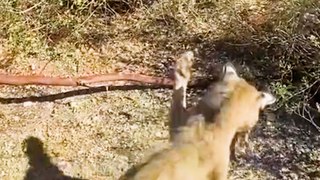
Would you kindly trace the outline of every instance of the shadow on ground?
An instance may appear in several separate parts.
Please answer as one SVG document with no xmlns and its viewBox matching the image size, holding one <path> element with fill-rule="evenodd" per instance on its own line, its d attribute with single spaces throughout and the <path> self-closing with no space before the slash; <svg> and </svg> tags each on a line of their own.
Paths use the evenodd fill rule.
<svg viewBox="0 0 320 180">
<path fill-rule="evenodd" d="M 49 102 L 57 100 L 60 100 L 65 98 L 78 96 L 82 95 L 86 95 L 103 92 L 117 90 L 132 90 L 137 89 L 141 90 L 146 89 L 158 88 L 159 87 L 151 86 L 152 87 L 147 86 L 132 85 L 128 86 L 114 86 L 108 87 L 104 86 L 98 87 L 94 87 L 86 89 L 78 89 L 54 94 L 41 96 L 32 96 L 20 97 L 4 98 L 0 98 L 0 103 L 5 104 L 20 103 L 29 102 L 27 101 L 36 102 Z"/>
<path fill-rule="evenodd" d="M 73 97 L 98 93 L 110 91 L 118 91 L 116 90 L 123 91 L 137 90 L 156 89 L 169 89 L 173 88 L 169 85 L 136 85 L 124 85 L 122 86 L 104 86 L 92 87 L 85 89 L 77 89 L 65 92 L 58 93 L 54 94 L 39 96 L 34 96 L 16 97 L 4 98 L 0 97 L 0 103 L 3 104 L 9 104 L 18 103 L 16 104 L 27 102 L 52 102 L 52 101 L 64 99 L 69 97 Z M 192 81 L 189 86 L 189 89 L 205 89 L 210 85 L 211 81 L 204 79 L 203 79 L 196 81 Z"/>
<path fill-rule="evenodd" d="M 29 137 L 24 141 L 25 149 L 25 153 L 28 157 L 30 166 L 25 175 L 24 180 L 82 180 L 84 179 L 70 177 L 65 175 L 64 174 L 57 166 L 52 163 L 49 156 L 44 151 L 43 144 L 41 140 L 35 137 Z"/>
</svg>

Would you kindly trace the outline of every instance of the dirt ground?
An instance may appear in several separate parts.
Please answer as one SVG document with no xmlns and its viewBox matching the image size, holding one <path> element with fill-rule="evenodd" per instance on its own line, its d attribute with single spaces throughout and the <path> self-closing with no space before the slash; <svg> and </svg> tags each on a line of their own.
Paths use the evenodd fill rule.
<svg viewBox="0 0 320 180">
<path fill-rule="evenodd" d="M 2 98 L 1 111 L 1 160 L 0 165 L 1 179 L 47 179 L 58 177 L 88 179 L 116 179 L 134 164 L 139 162 L 144 155 L 153 151 L 165 144 L 168 136 L 167 119 L 171 92 L 167 90 L 132 90 L 130 91 L 112 91 L 83 95 L 57 100 L 53 102 L 30 102 L 6 104 Z M 292 118 L 272 112 L 267 112 L 262 115 L 261 120 L 250 138 L 253 148 L 244 155 L 239 154 L 239 161 L 233 164 L 230 171 L 232 179 L 315 179 L 319 177 L 320 155 L 320 143 L 319 134 L 314 129 L 305 126 L 301 127 Z M 2 88 L 2 97 L 15 97 L 20 96 L 25 91 L 29 91 L 29 88 L 15 88 Z M 57 93 L 58 89 L 43 88 L 36 93 L 43 95 Z"/>
<path fill-rule="evenodd" d="M 132 72 L 160 76 L 170 76 L 175 56 L 186 50 L 193 50 L 197 54 L 192 80 L 196 82 L 202 80 L 210 81 L 216 76 L 222 63 L 232 61 L 239 70 L 240 74 L 258 85 L 280 82 L 277 78 L 285 74 L 273 65 L 283 63 L 284 59 L 277 61 L 271 57 L 276 54 L 265 52 L 266 47 L 259 47 L 272 41 L 257 38 L 269 29 L 289 33 L 289 26 L 295 23 L 294 19 L 310 8 L 320 7 L 310 1 L 234 1 L 230 0 L 218 1 L 171 1 L 165 0 L 148 4 L 125 13 L 105 11 L 98 8 L 88 12 L 80 8 L 73 11 L 51 1 L 0 1 L 0 8 L 4 10 L 0 14 L 0 72 L 12 74 L 38 74 L 54 76 L 72 76 L 116 72 Z M 168 140 L 168 129 L 167 122 L 172 90 L 168 89 L 107 90 L 103 87 L 89 89 L 80 88 L 30 86 L 0 86 L 0 179 L 7 180 L 87 179 L 94 180 L 116 179 L 147 155 L 165 146 Z M 261 119 L 249 138 L 253 148 L 244 154 L 238 154 L 238 161 L 231 164 L 230 171 L 230 179 L 268 179 L 313 180 L 320 179 L 320 133 L 306 120 L 290 115 L 276 105 L 261 114 Z M 197 99 L 205 91 L 205 87 L 195 87 L 189 91 L 190 104 L 195 103 Z M 280 100 L 281 95 L 274 85 L 270 87 Z M 313 40 L 316 44 L 320 39 Z M 258 45 L 257 41 L 264 41 Z"/>
</svg>

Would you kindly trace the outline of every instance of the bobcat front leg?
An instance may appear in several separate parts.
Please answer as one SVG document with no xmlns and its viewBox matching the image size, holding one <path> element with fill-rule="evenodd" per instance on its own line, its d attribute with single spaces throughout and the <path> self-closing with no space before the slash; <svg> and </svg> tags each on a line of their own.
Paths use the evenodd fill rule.
<svg viewBox="0 0 320 180">
<path fill-rule="evenodd" d="M 192 61 L 194 57 L 194 55 L 192 51 L 188 51 L 180 55 L 180 56 L 176 61 L 174 75 L 174 82 L 172 100 L 170 112 L 169 125 L 170 130 L 169 128 L 170 141 L 174 141 L 174 139 L 178 132 L 179 127 L 184 126 L 186 123 L 188 118 L 188 114 L 186 108 L 186 94 L 187 86 L 191 76 L 191 71 Z"/>
<path fill-rule="evenodd" d="M 251 131 L 252 130 L 246 130 L 248 131 L 237 132 L 234 137 L 230 146 L 230 159 L 234 161 L 234 160 L 238 160 L 237 159 L 235 151 L 235 148 L 237 143 L 240 143 L 240 146 L 243 146 L 241 147 L 246 149 L 244 150 L 245 152 L 247 147 L 248 149 L 249 145 L 249 135 Z M 244 153 L 243 151 L 242 153 Z"/>
</svg>

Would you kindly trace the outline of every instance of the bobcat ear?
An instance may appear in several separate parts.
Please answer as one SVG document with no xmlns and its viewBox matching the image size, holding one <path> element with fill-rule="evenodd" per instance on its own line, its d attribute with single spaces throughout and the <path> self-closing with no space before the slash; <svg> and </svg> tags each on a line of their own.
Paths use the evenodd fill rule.
<svg viewBox="0 0 320 180">
<path fill-rule="evenodd" d="M 276 98 L 271 94 L 266 92 L 261 92 L 261 109 L 263 109 L 268 105 L 270 105 L 276 102 Z"/>
<path fill-rule="evenodd" d="M 223 78 L 222 76 L 223 81 L 234 80 L 240 79 L 239 78 L 239 77 L 234 66 L 231 62 L 227 62 L 223 67 Z"/>
</svg>

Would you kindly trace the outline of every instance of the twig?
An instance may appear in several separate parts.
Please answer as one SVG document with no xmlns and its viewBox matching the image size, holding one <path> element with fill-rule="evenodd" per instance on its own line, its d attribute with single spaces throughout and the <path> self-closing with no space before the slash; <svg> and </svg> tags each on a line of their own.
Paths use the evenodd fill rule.
<svg viewBox="0 0 320 180">
<path fill-rule="evenodd" d="M 287 99 L 286 100 L 285 102 L 287 102 L 294 97 L 305 92 L 315 85 L 317 83 L 320 81 L 320 79 L 318 80 L 317 80 L 307 87 L 292 95 Z"/>
<path fill-rule="evenodd" d="M 28 12 L 32 10 L 40 5 L 46 1 L 40 1 L 40 2 L 29 8 L 25 10 L 18 12 L 22 14 L 23 14 Z"/>
<path fill-rule="evenodd" d="M 309 107 L 310 106 L 303 105 L 302 109 L 301 111 L 299 107 L 294 113 L 297 115 L 310 123 L 320 132 L 320 127 L 315 123 L 314 118 L 311 114 L 310 111 L 312 109 L 313 111 L 313 108 Z M 306 113 L 307 115 L 309 117 L 306 117 Z M 310 110 L 306 109 L 309 108 Z M 317 113 L 319 112 L 317 111 L 316 111 Z"/>
</svg>

